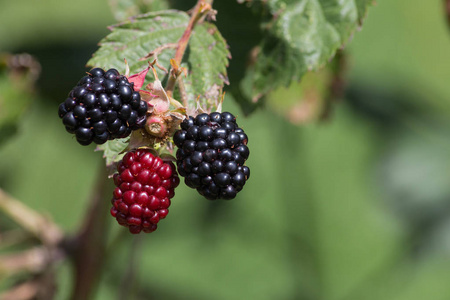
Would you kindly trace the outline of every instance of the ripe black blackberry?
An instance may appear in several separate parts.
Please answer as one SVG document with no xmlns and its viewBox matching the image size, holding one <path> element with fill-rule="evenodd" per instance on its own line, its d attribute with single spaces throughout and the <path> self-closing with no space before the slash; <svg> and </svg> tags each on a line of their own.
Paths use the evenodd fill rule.
<svg viewBox="0 0 450 300">
<path fill-rule="evenodd" d="M 69 133 L 75 134 L 77 141 L 82 145 L 88 145 L 93 142 L 97 144 L 102 144 L 109 140 L 126 137 L 134 130 L 141 128 L 145 125 L 148 106 L 146 102 L 141 100 L 139 92 L 134 91 L 133 84 L 129 82 L 127 78 L 119 73 L 116 69 L 110 69 L 106 71 L 100 68 L 95 68 L 90 71 L 78 83 L 70 92 L 67 99 L 59 106 L 59 115 Z"/>
<path fill-rule="evenodd" d="M 248 138 L 244 131 L 238 125 L 234 116 L 228 112 L 214 112 L 210 114 L 203 113 L 196 116 L 195 118 L 191 117 L 186 118 L 181 124 L 181 130 L 177 131 L 173 138 L 175 144 L 178 148 L 176 155 L 177 157 L 177 165 L 179 174 L 185 178 L 185 182 L 189 187 L 194 188 L 202 195 L 208 199 L 212 200 L 217 199 L 233 199 L 236 195 L 242 189 L 250 175 L 250 170 L 244 164 L 249 155 L 249 150 L 247 146 Z"/>
</svg>

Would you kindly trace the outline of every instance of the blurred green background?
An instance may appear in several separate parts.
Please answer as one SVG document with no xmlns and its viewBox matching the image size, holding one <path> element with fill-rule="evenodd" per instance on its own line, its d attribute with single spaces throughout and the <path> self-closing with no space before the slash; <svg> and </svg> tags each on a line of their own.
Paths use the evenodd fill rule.
<svg viewBox="0 0 450 300">
<path fill-rule="evenodd" d="M 347 90 L 328 121 L 295 126 L 270 109 L 260 109 L 246 118 L 229 95 L 225 101 L 226 109 L 235 113 L 249 137 L 251 177 L 245 188 L 233 202 L 209 202 L 183 185 L 178 188 L 168 216 L 152 235 L 130 236 L 109 217 L 111 246 L 95 299 L 119 299 L 125 290 L 129 299 L 318 299 L 324 300 L 391 299 L 450 299 L 450 111 L 450 39 L 442 1 L 392 0 L 382 1 L 370 8 L 367 19 L 346 48 L 348 56 Z M 15 135 L 0 143 L 0 187 L 36 210 L 48 215 L 68 233 L 77 230 L 87 207 L 87 199 L 103 160 L 93 146 L 81 147 L 65 130 L 56 112 L 58 105 L 86 70 L 85 64 L 97 47 L 97 42 L 108 32 L 105 26 L 116 23 L 106 1 L 0 0 L 0 52 L 32 54 L 42 66 L 36 92 L 31 95 L 31 104 L 23 115 Z M 66 299 L 71 292 L 72 272 L 68 262 L 58 266 L 58 299 Z M 135 265 L 136 271 L 131 285 L 124 284 L 130 264 Z M 10 228 L 10 221 L 0 212 L 0 228 Z M 0 291 L 10 286 L 11 280 L 0 283 Z M 220 30 L 220 10 L 217 24 Z M 296 94 L 294 85 L 289 92 Z"/>
</svg>

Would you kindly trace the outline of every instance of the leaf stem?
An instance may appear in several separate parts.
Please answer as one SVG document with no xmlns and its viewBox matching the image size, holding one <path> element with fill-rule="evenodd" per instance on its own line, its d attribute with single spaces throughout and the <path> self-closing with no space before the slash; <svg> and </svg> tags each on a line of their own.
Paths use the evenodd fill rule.
<svg viewBox="0 0 450 300">
<path fill-rule="evenodd" d="M 192 14 L 188 24 L 182 36 L 178 42 L 176 52 L 174 58 L 176 65 L 180 65 L 190 39 L 191 35 L 196 24 L 204 17 L 207 12 L 211 11 L 211 7 L 213 0 L 198 0 L 195 6 L 192 10 Z M 168 96 L 172 97 L 176 82 L 178 77 L 174 76 L 171 71 L 170 75 L 165 89 Z"/>
</svg>

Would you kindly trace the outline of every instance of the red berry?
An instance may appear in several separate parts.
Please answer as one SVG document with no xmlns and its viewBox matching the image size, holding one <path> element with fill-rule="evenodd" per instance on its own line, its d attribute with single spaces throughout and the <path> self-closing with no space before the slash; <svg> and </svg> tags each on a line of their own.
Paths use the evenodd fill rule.
<svg viewBox="0 0 450 300">
<path fill-rule="evenodd" d="M 168 208 L 171 203 L 170 198 L 174 197 L 174 190 L 178 185 L 180 181 L 173 162 L 165 162 L 160 158 L 153 155 L 149 150 L 143 149 L 139 149 L 127 153 L 117 167 L 118 173 L 114 175 L 114 182 L 116 187 L 113 193 L 111 215 L 116 218 L 117 222 L 121 225 L 127 227 L 131 233 L 136 234 L 142 231 L 147 233 L 155 231 L 158 228 L 156 224 L 168 214 Z"/>
<path fill-rule="evenodd" d="M 116 217 L 117 213 L 117 209 L 114 207 L 112 207 L 110 211 L 112 216 L 115 217 Z"/>
<path fill-rule="evenodd" d="M 138 193 L 142 190 L 142 184 L 140 182 L 136 181 L 132 182 L 132 183 L 130 187 L 131 189 L 132 190 Z"/>
<path fill-rule="evenodd" d="M 161 219 L 165 218 L 168 213 L 168 209 L 161 209 L 159 212 L 159 216 Z"/>
<path fill-rule="evenodd" d="M 117 187 L 117 189 L 116 187 L 113 193 L 115 199 L 118 199 L 122 197 L 122 191 L 121 189 Z"/>
<path fill-rule="evenodd" d="M 166 179 L 170 178 L 170 177 L 172 173 L 172 169 L 170 165 L 166 164 L 165 165 L 160 168 L 159 167 L 158 174 L 162 179 Z"/>
<path fill-rule="evenodd" d="M 121 174 L 121 176 L 120 174 L 122 180 L 126 182 L 132 182 L 134 179 L 134 177 L 130 170 L 131 169 L 125 169 Z"/>
</svg>

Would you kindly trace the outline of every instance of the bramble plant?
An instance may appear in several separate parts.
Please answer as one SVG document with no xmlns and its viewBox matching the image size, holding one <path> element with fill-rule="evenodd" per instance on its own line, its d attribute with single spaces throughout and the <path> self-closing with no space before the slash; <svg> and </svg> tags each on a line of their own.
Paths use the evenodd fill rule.
<svg viewBox="0 0 450 300">
<path fill-rule="evenodd" d="M 58 114 L 67 132 L 73 135 L 73 143 L 85 146 L 96 144 L 96 151 L 102 151 L 106 166 L 100 173 L 82 227 L 72 236 L 66 235 L 57 225 L 0 190 L 0 207 L 23 227 L 37 238 L 45 251 L 37 252 L 35 261 L 44 262 L 30 267 L 39 275 L 24 283 L 55 282 L 53 264 L 69 257 L 76 268 L 72 299 L 90 299 L 104 262 L 106 247 L 104 233 L 107 226 L 102 214 L 106 210 L 133 234 L 153 232 L 168 213 L 181 177 L 186 185 L 208 200 L 229 200 L 237 198 L 251 176 L 247 160 L 250 156 L 249 146 L 258 151 L 241 122 L 243 116 L 223 110 L 225 98 L 235 100 L 246 116 L 256 109 L 265 106 L 297 124 L 329 118 L 334 106 L 334 100 L 342 94 L 345 68 L 345 46 L 362 23 L 372 0 L 312 1 L 290 0 L 242 0 L 232 1 L 198 0 L 190 10 L 188 1 L 174 0 L 109 0 L 113 13 L 119 23 L 109 27 L 110 32 L 100 41 L 98 49 L 87 62 L 87 71 L 65 97 L 61 96 Z M 39 72 L 39 64 L 29 56 L 0 57 L 0 71 L 6 70 L 4 90 L 6 96 L 0 115 L 8 113 L 6 118 L 0 118 L 1 139 L 12 134 Z M 273 91 L 300 81 L 301 92 L 317 95 L 312 102 L 297 103 L 296 99 L 267 97 Z M 55 289 L 47 287 L 44 299 L 51 299 Z M 114 190 L 108 190 L 107 181 L 114 182 Z M 111 199 L 106 209 L 104 195 Z M 22 99 L 12 105 L 9 101 L 16 98 Z M 233 23 L 240 22 L 237 30 Z"/>
<path fill-rule="evenodd" d="M 107 165 L 113 173 L 116 169 L 120 173 L 113 199 L 112 215 L 133 233 L 154 231 L 159 220 L 167 215 L 171 197 L 175 193 L 157 192 L 176 187 L 164 183 L 165 178 L 157 180 L 160 164 L 171 160 L 176 161 L 178 171 L 188 186 L 195 189 L 207 199 L 234 199 L 251 175 L 245 163 L 249 156 L 248 138 L 243 129 L 238 127 L 234 114 L 221 112 L 225 86 L 228 82 L 227 69 L 230 53 L 226 42 L 213 22 L 217 13 L 212 7 L 212 1 L 199 0 L 189 13 L 170 10 L 141 14 L 110 27 L 111 33 L 100 42 L 100 47 L 87 64 L 93 67 L 70 92 L 67 99 L 59 106 L 59 114 L 68 132 L 75 135 L 79 144 L 88 145 L 93 142 L 99 145 L 97 150 L 103 150 Z M 280 84 L 288 84 L 293 80 L 298 80 L 306 71 L 320 68 L 348 38 L 364 15 L 369 1 L 360 1 L 359 6 L 353 3 L 339 4 L 327 4 L 326 10 L 313 3 L 274 1 L 264 2 L 246 1 L 247 5 L 264 6 L 265 17 L 278 16 L 267 23 L 267 34 L 255 49 L 252 63 L 242 81 L 247 83 L 240 93 L 255 102 Z M 146 149 L 155 155 L 145 168 L 143 163 L 121 161 L 125 154 L 139 161 L 145 152 L 135 149 Z M 162 161 L 152 168 L 153 160 L 160 157 Z M 165 78 L 165 88 L 158 77 Z M 179 147 L 174 158 L 174 147 Z M 175 167 L 170 171 L 176 175 Z M 302 17 L 299 21 L 296 14 Z"/>
<path fill-rule="evenodd" d="M 169 20 L 181 17 L 182 13 L 169 11 L 143 15 L 112 28 L 113 33 L 106 38 L 88 63 L 97 67 L 90 70 L 69 93 L 68 98 L 60 104 L 58 113 L 67 131 L 75 136 L 80 145 L 99 144 L 98 150 L 104 150 L 107 167 L 117 167 L 118 174 L 114 174 L 116 186 L 113 197 L 111 213 L 121 225 L 128 227 L 131 233 L 152 232 L 156 229 L 159 220 L 165 218 L 176 186 L 172 181 L 178 178 L 174 165 L 167 162 L 171 160 L 177 161 L 178 170 L 188 186 L 195 189 L 208 199 L 234 199 L 249 178 L 250 172 L 245 163 L 249 155 L 248 138 L 243 129 L 238 127 L 235 116 L 227 112 L 222 113 L 223 87 L 225 83 L 228 52 L 225 41 L 214 26 L 204 19 L 213 19 L 216 13 L 207 1 L 199 1 L 192 11 L 186 28 L 178 42 L 162 44 L 136 61 L 147 61 L 149 66 L 133 75 L 129 73 L 140 65 L 131 59 L 139 56 L 129 43 L 117 49 L 121 39 L 130 39 L 132 34 L 127 31 L 111 43 L 112 36 L 121 28 L 141 29 L 141 24 L 147 24 L 149 34 L 157 24 L 165 28 L 163 15 Z M 211 44 L 201 49 L 202 55 L 208 52 L 215 63 L 205 67 L 205 57 L 199 58 L 201 68 L 180 67 L 190 39 L 196 28 L 204 28 L 202 40 L 212 37 Z M 175 48 L 174 58 L 170 60 L 169 70 L 164 67 L 165 63 L 157 54 L 169 48 Z M 121 75 L 110 56 L 111 46 L 115 57 L 124 56 L 125 75 Z M 168 76 L 166 88 L 161 85 L 155 66 Z M 155 80 L 144 87 L 147 74 L 151 68 Z M 172 155 L 174 147 L 173 139 L 174 133 L 177 149 L 176 158 Z M 176 87 L 181 103 L 173 97 Z M 110 145 L 109 140 L 122 146 L 118 148 Z M 205 74 L 210 74 L 210 81 L 204 79 Z M 107 72 L 98 66 L 108 66 Z M 190 56 L 195 57 L 193 50 Z"/>
</svg>

